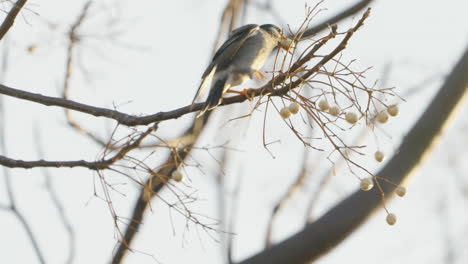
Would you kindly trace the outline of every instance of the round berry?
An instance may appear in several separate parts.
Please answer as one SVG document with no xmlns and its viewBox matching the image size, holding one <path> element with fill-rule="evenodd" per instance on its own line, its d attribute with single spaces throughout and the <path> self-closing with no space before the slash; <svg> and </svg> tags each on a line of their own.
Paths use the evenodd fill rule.
<svg viewBox="0 0 468 264">
<path fill-rule="evenodd" d="M 358 120 L 358 117 L 356 113 L 352 112 L 348 112 L 347 114 L 346 112 L 345 119 L 346 121 L 351 124 L 356 124 Z"/>
<path fill-rule="evenodd" d="M 318 105 L 320 109 L 320 110 L 325 111 L 326 111 L 331 108 L 330 107 L 329 103 L 325 100 L 320 100 L 318 104 Z"/>
<path fill-rule="evenodd" d="M 289 111 L 293 114 L 297 114 L 300 110 L 300 105 L 298 103 L 294 102 L 290 104 L 288 108 L 289 108 Z"/>
<path fill-rule="evenodd" d="M 172 175 L 172 179 L 178 182 L 181 182 L 183 179 L 184 178 L 182 173 L 178 170 L 174 170 L 176 171 L 173 171 L 171 177 Z"/>
<path fill-rule="evenodd" d="M 283 119 L 289 119 L 291 116 L 291 112 L 288 107 L 284 107 L 280 110 L 280 114 Z"/>
<path fill-rule="evenodd" d="M 341 111 L 339 107 L 335 105 L 334 105 L 330 107 L 328 112 L 329 112 L 330 115 L 335 116 L 335 117 L 339 115 Z"/>
<path fill-rule="evenodd" d="M 380 112 L 377 116 L 377 118 L 376 116 L 378 122 L 384 124 L 382 123 L 386 123 L 388 121 L 389 117 L 387 113 L 385 112 Z"/>
<path fill-rule="evenodd" d="M 364 178 L 366 179 L 362 179 L 360 183 L 360 189 L 364 191 L 368 191 L 372 189 L 374 185 L 373 182 L 374 181 L 370 178 Z"/>
<path fill-rule="evenodd" d="M 397 116 L 399 113 L 399 107 L 396 105 L 392 105 L 388 107 L 387 110 L 388 114 L 391 116 Z"/>
<path fill-rule="evenodd" d="M 374 155 L 376 161 L 379 162 L 383 162 L 385 158 L 385 154 L 384 153 L 380 151 L 376 151 Z"/>
<path fill-rule="evenodd" d="M 395 192 L 398 196 L 402 197 L 405 196 L 406 192 L 406 188 L 402 186 L 398 186 L 395 190 Z"/>
<path fill-rule="evenodd" d="M 387 215 L 386 220 L 388 224 L 392 226 L 396 224 L 397 220 L 397 218 L 395 214 L 391 213 Z"/>
</svg>

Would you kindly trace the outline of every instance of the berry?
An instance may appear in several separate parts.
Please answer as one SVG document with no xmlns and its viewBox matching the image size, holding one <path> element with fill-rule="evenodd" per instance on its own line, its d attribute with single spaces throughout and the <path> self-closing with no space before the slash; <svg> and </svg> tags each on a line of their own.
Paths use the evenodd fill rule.
<svg viewBox="0 0 468 264">
<path fill-rule="evenodd" d="M 391 213 L 387 215 L 386 220 L 388 224 L 392 226 L 396 224 L 397 220 L 397 218 L 395 214 Z"/>
<path fill-rule="evenodd" d="M 399 113 L 399 107 L 396 105 L 392 105 L 387 108 L 387 112 L 388 112 L 390 116 L 397 116 Z"/>
<path fill-rule="evenodd" d="M 325 100 L 320 100 L 318 104 L 318 105 L 320 109 L 320 110 L 325 111 L 326 111 L 331 108 L 330 107 L 329 103 Z"/>
<path fill-rule="evenodd" d="M 345 119 L 346 121 L 351 124 L 356 124 L 358 120 L 358 117 L 356 113 L 352 112 L 348 112 L 347 114 L 346 112 Z"/>
<path fill-rule="evenodd" d="M 280 114 L 283 119 L 288 119 L 290 118 L 292 114 L 288 107 L 284 107 L 280 110 Z"/>
<path fill-rule="evenodd" d="M 366 191 L 368 191 L 372 189 L 374 185 L 373 182 L 374 181 L 370 178 L 366 178 L 361 180 L 360 185 L 361 190 Z"/>
<path fill-rule="evenodd" d="M 337 116 L 339 115 L 341 111 L 339 107 L 335 105 L 333 107 L 332 105 L 329 109 L 329 114 L 336 117 Z"/>
<path fill-rule="evenodd" d="M 385 154 L 384 153 L 380 151 L 376 151 L 374 156 L 376 161 L 378 162 L 382 162 L 385 158 Z"/>
<path fill-rule="evenodd" d="M 298 103 L 294 102 L 290 104 L 288 108 L 289 108 L 289 111 L 293 114 L 297 114 L 300 110 L 300 105 Z"/>
</svg>

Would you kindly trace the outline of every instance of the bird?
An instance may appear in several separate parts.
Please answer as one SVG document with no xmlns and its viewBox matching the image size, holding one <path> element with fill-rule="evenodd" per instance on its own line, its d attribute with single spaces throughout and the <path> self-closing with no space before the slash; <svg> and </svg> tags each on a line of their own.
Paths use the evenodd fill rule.
<svg viewBox="0 0 468 264">
<path fill-rule="evenodd" d="M 228 38 L 215 53 L 210 63 L 202 75 L 202 81 L 193 100 L 192 105 L 193 106 L 198 97 L 202 94 L 207 87 L 211 87 L 205 103 L 202 109 L 196 117 L 202 116 L 206 111 L 211 110 L 219 105 L 222 101 L 223 96 L 230 88 L 240 85 L 253 77 L 262 79 L 266 77 L 259 71 L 273 50 L 278 46 L 287 49 L 292 45 L 292 40 L 284 37 L 281 29 L 275 25 L 271 24 L 265 24 L 261 25 L 253 24 L 247 24 L 234 30 L 229 34 Z M 245 90 L 243 92 L 229 91 L 247 95 Z"/>
</svg>

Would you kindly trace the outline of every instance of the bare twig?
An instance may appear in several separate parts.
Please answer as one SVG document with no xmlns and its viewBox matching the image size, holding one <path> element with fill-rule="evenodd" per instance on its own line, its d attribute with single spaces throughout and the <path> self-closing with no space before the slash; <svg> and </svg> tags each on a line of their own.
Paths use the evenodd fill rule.
<svg viewBox="0 0 468 264">
<path fill-rule="evenodd" d="M 201 134 L 211 114 L 211 111 L 206 113 L 203 117 L 194 120 L 190 128 L 186 130 L 181 138 L 190 138 L 186 142 L 185 151 L 172 153 L 163 164 L 157 174 L 164 175 L 168 178 L 170 178 L 171 173 L 181 165 L 174 162 L 176 158 L 181 161 L 184 161 L 186 157 L 190 154 L 198 138 Z M 151 199 L 144 199 L 144 192 L 141 193 L 136 203 L 131 217 L 132 221 L 128 225 L 120 242 L 112 260 L 112 264 L 117 264 L 122 263 L 125 255 L 130 250 L 130 245 L 140 227 L 144 213 L 148 207 L 149 203 Z M 245 5 L 244 0 L 229 0 L 230 2 L 228 6 L 232 4 L 232 12 L 230 18 L 231 20 L 230 27 L 233 27 L 241 14 L 241 6 Z M 152 197 L 156 196 L 163 187 L 167 184 L 156 177 L 150 177 L 147 182 L 148 185 L 152 191 Z M 194 112 L 200 110 L 204 107 L 204 103 L 200 103 L 195 105 L 190 105 L 171 112 L 176 115 L 173 117 L 177 118 L 187 113 Z M 218 33 L 218 41 L 224 33 L 220 30 Z M 239 98 L 240 102 L 247 100 L 241 96 Z M 162 112 L 155 115 L 165 116 L 166 114 Z"/>
<path fill-rule="evenodd" d="M 4 173 L 7 191 L 8 196 L 10 201 L 9 209 L 12 213 L 19 221 L 22 226 L 26 232 L 26 234 L 30 241 L 33 247 L 35 253 L 38 259 L 39 263 L 45 264 L 46 262 L 44 256 L 32 229 L 25 217 L 17 207 L 16 204 L 16 198 L 14 193 L 12 184 L 11 180 L 11 176 L 8 169 L 4 167 Z"/>
<path fill-rule="evenodd" d="M 1 206 L 0 208 L 6 210 L 10 211 L 18 220 L 24 229 L 28 238 L 30 241 L 39 263 L 46 263 L 44 256 L 40 248 L 37 240 L 34 234 L 30 225 L 22 213 L 18 208 L 16 202 L 16 198 L 11 179 L 10 170 L 3 166 L 3 174 L 5 178 L 5 186 L 7 194 L 9 201 L 9 205 Z M 5 144 L 5 135 L 4 131 L 5 127 L 5 118 L 4 105 L 3 98 L 0 97 L 0 152 L 6 154 L 7 152 L 7 148 Z M 5 73 L 7 68 L 8 62 L 7 56 L 3 62 L 2 72 Z M 4 78 L 3 74 L 0 78 Z"/>
<path fill-rule="evenodd" d="M 57 106 L 77 111 L 99 117 L 101 116 L 116 120 L 121 124 L 129 126 L 146 125 L 155 122 L 178 118 L 186 114 L 203 109 L 204 103 L 198 103 L 193 105 L 189 105 L 171 111 L 158 113 L 141 117 L 127 114 L 121 112 L 108 109 L 91 106 L 60 98 L 45 96 L 8 87 L 0 84 L 0 94 L 3 94 L 49 106 Z M 355 31 L 362 26 L 363 20 L 355 26 L 348 31 L 343 39 L 337 47 L 329 54 L 325 56 L 313 67 L 304 74 L 301 79 L 295 81 L 281 88 L 277 89 L 272 88 L 282 83 L 288 78 L 288 74 L 280 74 L 262 87 L 254 89 L 249 89 L 248 95 L 249 99 L 263 95 L 267 91 L 271 93 L 270 96 L 282 96 L 291 90 L 300 86 L 303 79 L 307 79 L 346 47 L 347 43 Z M 314 57 L 315 52 L 319 49 L 331 38 L 335 36 L 335 33 L 325 38 L 320 41 L 311 49 L 307 55 L 292 65 L 289 72 L 294 72 Z M 248 99 L 245 95 L 239 95 L 223 99 L 222 105 L 227 105 L 244 102 Z"/>
<path fill-rule="evenodd" d="M 45 186 L 58 213 L 60 221 L 61 221 L 67 233 L 68 237 L 68 242 L 69 246 L 67 259 L 65 263 L 69 264 L 73 263 L 75 255 L 76 244 L 75 233 L 71 224 L 70 220 L 67 216 L 62 202 L 55 189 L 52 181 L 52 177 L 47 169 L 43 169 L 43 172 L 45 180 Z M 44 157 L 43 149 L 41 143 L 41 138 L 38 129 L 35 129 L 35 139 L 37 151 L 39 157 Z"/>
<path fill-rule="evenodd" d="M 72 73 L 72 65 L 73 67 L 75 49 L 77 45 L 81 40 L 78 30 L 85 20 L 92 2 L 93 1 L 87 1 L 83 8 L 75 23 L 72 24 L 68 33 L 68 38 L 67 53 L 66 58 L 64 79 L 62 89 L 62 98 L 68 101 L 69 97 L 70 85 Z M 68 107 L 64 109 L 67 122 L 68 124 L 79 132 L 87 136 L 100 145 L 105 146 L 106 144 L 103 140 L 87 130 L 76 121 L 72 116 L 71 111 Z"/>
<path fill-rule="evenodd" d="M 275 245 L 239 263 L 241 264 L 258 264 L 303 263 L 315 260 L 336 246 L 369 218 L 371 214 L 379 208 L 381 204 L 380 194 L 378 190 L 365 192 L 359 191 L 352 194 L 331 209 L 315 222 L 307 225 L 298 233 Z M 400 144 L 399 153 L 393 157 L 377 175 L 380 178 L 388 179 L 398 184 L 411 176 L 425 158 L 427 158 L 437 143 L 440 136 L 446 129 L 451 119 L 456 115 L 457 111 L 467 97 L 468 75 L 468 47 L 439 91 L 422 115 Z M 390 196 L 396 187 L 392 185 L 386 185 L 381 188 L 387 200 Z"/>
<path fill-rule="evenodd" d="M 271 247 L 272 243 L 272 237 L 274 222 L 278 214 L 283 207 L 286 203 L 292 196 L 303 184 L 308 174 L 307 168 L 308 156 L 307 151 L 309 149 L 305 148 L 303 156 L 302 167 L 301 165 L 301 170 L 295 180 L 276 204 L 273 209 L 267 225 L 267 233 L 265 239 L 265 248 Z"/>
<path fill-rule="evenodd" d="M 110 158 L 91 162 L 82 160 L 74 161 L 45 161 L 47 160 L 29 161 L 17 160 L 13 159 L 0 155 L 0 165 L 12 168 L 20 168 L 27 169 L 39 167 L 69 167 L 67 168 L 76 167 L 84 167 L 89 169 L 98 171 L 107 169 L 116 162 L 122 159 L 132 150 L 139 147 L 144 138 L 151 134 L 152 132 L 156 131 L 158 127 L 158 123 L 156 123 L 150 127 L 143 133 L 131 143 L 130 143 L 118 151 L 115 155 Z"/>
<path fill-rule="evenodd" d="M 303 36 L 305 38 L 312 36 L 322 31 L 327 29 L 329 26 L 337 23 L 363 10 L 367 7 L 368 7 L 371 2 L 373 2 L 373 0 L 361 0 L 361 1 L 350 7 L 345 9 L 345 10 L 340 13 L 313 27 L 306 31 L 305 32 Z"/>
<path fill-rule="evenodd" d="M 342 155 L 339 160 L 333 164 L 333 165 L 328 171 L 324 172 L 320 178 L 321 179 L 316 190 L 312 193 L 311 197 L 308 202 L 305 215 L 305 223 L 310 223 L 314 221 L 314 218 L 312 213 L 325 187 L 329 182 L 333 175 L 337 174 L 338 170 L 345 165 L 346 161 L 345 157 L 352 153 L 352 149 L 346 149 L 343 157 Z M 386 87 L 390 72 L 391 68 L 391 64 L 387 63 L 384 67 L 380 82 L 380 87 Z M 352 145 L 361 145 L 362 143 L 367 137 L 370 131 L 369 127 L 365 127 L 354 140 L 355 143 Z M 371 121 L 373 123 L 377 122 L 375 118 Z"/>
<path fill-rule="evenodd" d="M 21 10 L 24 6 L 26 4 L 27 0 L 17 0 L 13 5 L 8 14 L 0 26 L 0 39 L 1 41 L 14 23 L 15 19 Z"/>
<path fill-rule="evenodd" d="M 161 189 L 165 186 L 167 181 L 162 180 L 161 177 L 156 177 L 150 176 L 145 185 L 151 190 L 150 197 L 147 196 L 145 190 L 142 190 L 135 204 L 132 214 L 130 218 L 131 220 L 123 233 L 122 238 L 113 257 L 112 262 L 114 264 L 122 263 L 126 253 L 130 250 L 130 246 L 142 222 L 145 212 L 149 206 L 151 199 L 157 195 Z M 177 169 L 180 164 L 173 162 L 177 160 L 183 161 L 190 153 L 196 141 L 200 135 L 211 113 L 212 112 L 207 112 L 203 117 L 194 120 L 191 127 L 186 130 L 183 134 L 186 135 L 190 135 L 194 139 L 181 151 L 172 152 L 166 160 L 160 167 L 160 169 L 153 175 L 162 175 L 166 179 L 170 179 L 172 172 Z"/>
</svg>

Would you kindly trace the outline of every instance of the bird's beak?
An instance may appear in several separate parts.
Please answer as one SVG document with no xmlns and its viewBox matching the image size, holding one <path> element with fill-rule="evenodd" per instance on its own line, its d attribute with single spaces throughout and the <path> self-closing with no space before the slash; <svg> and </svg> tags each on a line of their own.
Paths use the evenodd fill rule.
<svg viewBox="0 0 468 264">
<path fill-rule="evenodd" d="M 282 37 L 279 42 L 279 46 L 288 52 L 290 52 L 290 50 L 295 48 L 295 44 L 293 40 L 286 37 Z"/>
</svg>

